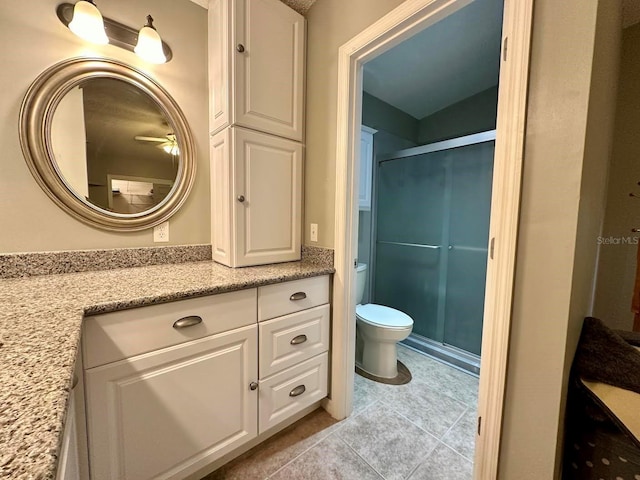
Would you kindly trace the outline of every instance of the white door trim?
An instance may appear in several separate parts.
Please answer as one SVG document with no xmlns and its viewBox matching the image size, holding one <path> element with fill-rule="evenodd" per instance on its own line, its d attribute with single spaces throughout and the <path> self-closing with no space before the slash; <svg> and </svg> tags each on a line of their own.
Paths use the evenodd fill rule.
<svg viewBox="0 0 640 480">
<path fill-rule="evenodd" d="M 533 0 L 505 0 L 503 27 L 503 46 L 500 79 L 490 234 L 495 246 L 493 258 L 488 261 L 485 308 L 483 336 L 478 416 L 482 417 L 481 435 L 477 435 L 474 470 L 474 479 L 495 479 L 497 475 L 512 302 L 524 139 Z M 362 65 L 428 26 L 469 4 L 473 0 L 408 0 L 342 46 L 338 53 L 338 66 L 335 231 L 335 270 L 333 289 L 333 324 L 331 380 L 331 398 L 324 407 L 339 420 L 352 412 L 355 350 L 355 283 L 354 262 L 357 254 L 359 139 L 362 99 Z M 504 47 L 508 37 L 508 53 Z"/>
</svg>

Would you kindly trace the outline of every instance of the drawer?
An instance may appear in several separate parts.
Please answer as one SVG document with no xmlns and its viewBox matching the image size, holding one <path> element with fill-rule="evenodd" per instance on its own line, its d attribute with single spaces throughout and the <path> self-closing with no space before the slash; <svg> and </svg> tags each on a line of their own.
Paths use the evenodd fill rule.
<svg viewBox="0 0 640 480">
<path fill-rule="evenodd" d="M 324 353 L 259 382 L 259 434 L 283 421 L 292 415 L 326 396 L 327 392 L 328 353 Z"/>
<path fill-rule="evenodd" d="M 259 323 L 260 378 L 264 378 L 328 350 L 329 344 L 330 306 L 326 304 L 321 306 L 263 322 Z"/>
<path fill-rule="evenodd" d="M 190 299 L 87 317 L 83 328 L 83 347 L 84 367 L 87 369 L 162 348 L 256 323 L 256 288 Z M 199 317 L 202 321 L 196 324 L 180 328 L 174 323 L 178 320 L 189 316 Z"/>
<path fill-rule="evenodd" d="M 329 275 L 324 276 L 309 278 L 261 287 L 258 288 L 258 319 L 261 321 L 292 313 L 324 304 L 329 303 Z"/>
</svg>

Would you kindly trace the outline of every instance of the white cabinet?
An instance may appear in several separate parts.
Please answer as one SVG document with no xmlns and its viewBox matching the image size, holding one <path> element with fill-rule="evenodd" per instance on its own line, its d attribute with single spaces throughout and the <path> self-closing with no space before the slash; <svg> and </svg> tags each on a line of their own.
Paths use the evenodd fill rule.
<svg viewBox="0 0 640 480">
<path fill-rule="evenodd" d="M 305 18 L 278 0 L 211 0 L 209 4 L 209 65 L 210 125 L 212 134 L 234 124 L 299 141 L 303 139 L 304 95 L 305 32 Z"/>
<path fill-rule="evenodd" d="M 213 136 L 211 143 L 211 164 L 212 240 L 213 260 L 231 267 L 236 267 L 300 260 L 301 228 L 302 148 L 300 143 L 238 127 L 230 127 Z"/>
<path fill-rule="evenodd" d="M 265 286 L 258 289 L 259 332 L 260 362 L 259 431 L 263 432 L 325 397 L 328 391 L 328 357 L 330 324 L 328 299 L 329 283 L 328 275 Z"/>
<path fill-rule="evenodd" d="M 261 434 L 271 435 L 292 416 L 326 397 L 328 386 L 328 356 L 330 323 L 329 276 L 322 276 L 232 292 L 87 317 L 83 334 L 84 385 L 91 480 L 122 480 L 181 479 L 202 473 L 212 464 Z M 90 478 L 85 472 L 78 475 L 72 455 L 76 450 L 73 445 L 64 447 L 58 480 Z M 258 304 L 264 312 L 280 316 L 259 322 Z M 73 435 L 65 434 L 65 439 L 74 439 Z"/>
<path fill-rule="evenodd" d="M 257 435 L 258 370 L 257 345 L 257 289 L 243 290 L 87 317 L 83 334 L 83 350 L 91 480 L 164 479 L 180 479 L 204 467 Z"/>
<path fill-rule="evenodd" d="M 257 435 L 257 390 L 250 390 L 250 385 L 257 377 L 257 334 L 255 326 L 249 326 L 141 355 L 87 370 L 86 374 L 89 441 L 92 480 L 115 480 L 165 478 L 178 479 L 203 467 L 246 442 Z"/>
<path fill-rule="evenodd" d="M 210 147 L 213 260 L 231 267 L 237 267 L 299 260 L 301 244 L 302 141 L 304 136 L 304 90 L 306 23 L 304 17 L 278 0 L 209 0 L 209 94 L 211 143 Z"/>
<path fill-rule="evenodd" d="M 371 210 L 373 164 L 373 136 L 378 131 L 362 125 L 361 130 L 360 159 L 359 196 L 359 210 Z"/>
</svg>

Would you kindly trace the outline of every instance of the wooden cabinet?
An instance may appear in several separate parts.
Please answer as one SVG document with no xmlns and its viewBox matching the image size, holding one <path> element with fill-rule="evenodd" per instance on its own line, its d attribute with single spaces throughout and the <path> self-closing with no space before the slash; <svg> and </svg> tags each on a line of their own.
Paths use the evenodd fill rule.
<svg viewBox="0 0 640 480">
<path fill-rule="evenodd" d="M 378 131 L 362 125 L 361 130 L 360 159 L 359 194 L 359 210 L 371 210 L 372 189 L 373 165 L 374 160 L 373 156 L 374 134 Z"/>
<path fill-rule="evenodd" d="M 238 127 L 230 127 L 213 136 L 211 143 L 211 160 L 212 242 L 213 260 L 231 267 L 237 267 L 300 260 L 301 238 L 302 145 L 296 142 Z"/>
<path fill-rule="evenodd" d="M 230 125 L 238 125 L 299 141 L 303 140 L 305 37 L 305 18 L 278 0 L 212 0 L 209 4 L 209 66 L 210 122 L 211 132 L 215 133 Z"/>
</svg>

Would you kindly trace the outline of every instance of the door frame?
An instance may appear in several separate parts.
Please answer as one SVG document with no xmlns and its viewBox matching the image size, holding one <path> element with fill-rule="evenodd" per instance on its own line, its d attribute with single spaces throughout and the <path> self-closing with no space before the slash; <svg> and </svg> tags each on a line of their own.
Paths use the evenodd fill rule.
<svg viewBox="0 0 640 480">
<path fill-rule="evenodd" d="M 520 199 L 533 7 L 533 0 L 504 0 L 501 61 L 490 229 L 491 248 L 488 262 L 484 317 L 483 336 L 478 411 L 480 427 L 476 440 L 474 479 L 493 479 L 497 477 L 510 329 Z M 359 147 L 362 104 L 362 65 L 427 27 L 469 4 L 473 0 L 407 0 L 339 48 L 338 60 L 335 225 L 334 254 L 333 309 L 331 397 L 324 405 L 334 418 L 343 419 L 352 412 L 355 359 L 355 265 L 357 253 Z"/>
</svg>

